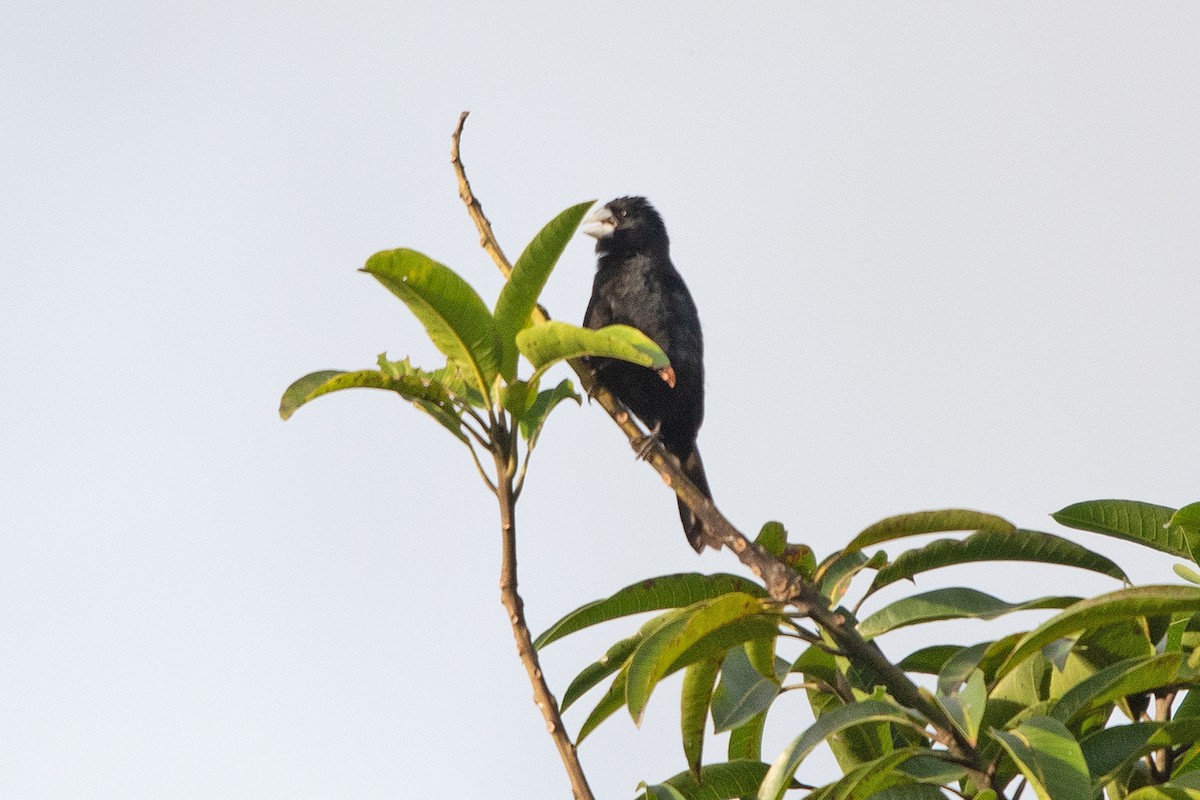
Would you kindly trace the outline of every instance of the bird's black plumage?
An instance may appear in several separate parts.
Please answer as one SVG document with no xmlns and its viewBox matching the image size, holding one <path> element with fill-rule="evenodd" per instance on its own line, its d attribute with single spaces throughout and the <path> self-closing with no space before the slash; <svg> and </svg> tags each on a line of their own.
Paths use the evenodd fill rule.
<svg viewBox="0 0 1200 800">
<path fill-rule="evenodd" d="M 668 236 L 661 217 L 644 197 L 624 197 L 613 200 L 589 218 L 585 232 L 597 238 L 597 270 L 583 325 L 594 330 L 611 324 L 625 324 L 639 329 L 660 346 L 670 360 L 675 379 L 673 386 L 655 370 L 619 360 L 596 358 L 591 360 L 599 381 L 650 428 L 657 428 L 664 447 L 679 459 L 687 477 L 711 499 L 711 495 L 696 441 L 704 414 L 704 378 L 702 333 L 696 307 L 684 281 L 670 260 Z M 701 524 L 681 500 L 678 511 L 689 542 L 699 552 L 704 548 Z"/>
</svg>

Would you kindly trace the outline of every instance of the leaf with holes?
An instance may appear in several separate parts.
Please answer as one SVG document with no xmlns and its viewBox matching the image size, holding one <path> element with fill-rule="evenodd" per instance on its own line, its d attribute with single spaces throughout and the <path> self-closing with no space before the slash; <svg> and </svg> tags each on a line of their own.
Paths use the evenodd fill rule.
<svg viewBox="0 0 1200 800">
<path fill-rule="evenodd" d="M 285 391 L 281 399 L 279 412 L 282 419 L 287 420 L 302 406 L 316 398 L 333 392 L 354 388 L 371 388 L 393 391 L 432 417 L 463 443 L 468 441 L 457 411 L 454 407 L 444 386 L 412 376 L 392 378 L 377 370 L 364 370 L 349 372 L 328 370 L 311 373 L 293 382 Z"/>
</svg>

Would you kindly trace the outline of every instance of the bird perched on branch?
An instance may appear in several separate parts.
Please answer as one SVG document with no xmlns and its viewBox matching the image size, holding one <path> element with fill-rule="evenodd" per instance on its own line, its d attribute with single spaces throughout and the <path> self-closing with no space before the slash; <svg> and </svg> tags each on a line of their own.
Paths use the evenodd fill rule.
<svg viewBox="0 0 1200 800">
<path fill-rule="evenodd" d="M 660 215 L 644 197 L 621 197 L 610 202 L 584 220 L 584 232 L 596 238 L 597 270 L 583 325 L 594 330 L 614 323 L 636 327 L 658 344 L 670 360 L 671 367 L 661 372 L 628 362 L 604 358 L 590 359 L 599 383 L 627 406 L 680 462 L 685 475 L 711 500 L 711 494 L 696 442 L 704 411 L 704 381 L 702 333 L 696 307 L 684 282 L 670 260 L 668 235 Z M 704 549 L 702 525 L 682 500 L 678 500 L 679 513 L 688 541 L 698 553 Z"/>
</svg>

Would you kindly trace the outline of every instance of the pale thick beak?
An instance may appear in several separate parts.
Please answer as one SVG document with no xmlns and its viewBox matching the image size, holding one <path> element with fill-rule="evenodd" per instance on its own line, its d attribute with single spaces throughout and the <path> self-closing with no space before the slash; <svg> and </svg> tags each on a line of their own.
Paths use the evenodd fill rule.
<svg viewBox="0 0 1200 800">
<path fill-rule="evenodd" d="M 616 218 L 608 207 L 602 207 L 590 215 L 582 222 L 582 229 L 584 233 L 598 240 L 605 238 L 614 232 L 616 225 Z"/>
</svg>

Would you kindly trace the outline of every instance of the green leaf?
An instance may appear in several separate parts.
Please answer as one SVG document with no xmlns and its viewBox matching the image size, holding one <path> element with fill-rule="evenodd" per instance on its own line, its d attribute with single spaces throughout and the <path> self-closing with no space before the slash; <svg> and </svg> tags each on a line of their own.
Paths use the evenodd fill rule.
<svg viewBox="0 0 1200 800">
<path fill-rule="evenodd" d="M 1175 719 L 1190 718 L 1200 719 L 1200 692 L 1188 692 L 1187 694 L 1178 705 L 1173 715 Z"/>
<path fill-rule="evenodd" d="M 992 734 L 1014 760 L 1039 800 L 1064 800 L 1068 798 L 1091 798 L 1091 784 L 1087 766 L 1079 745 L 1060 721 L 1044 716 L 1032 716 L 1010 731 L 993 730 Z"/>
<path fill-rule="evenodd" d="M 1167 632 L 1161 641 L 1162 652 L 1182 652 L 1184 635 L 1185 635 L 1194 615 L 1175 615 L 1167 628 Z"/>
<path fill-rule="evenodd" d="M 1129 695 L 1145 693 L 1177 682 L 1182 661 L 1180 652 L 1162 655 L 1128 659 L 1106 667 L 1080 682 L 1065 693 L 1051 711 L 1051 715 L 1066 725 L 1071 726 L 1093 709 L 1113 703 Z"/>
<path fill-rule="evenodd" d="M 332 388 L 325 388 L 323 392 L 319 390 L 334 379 L 352 373 L 336 370 L 324 370 L 311 373 L 296 380 L 283 393 L 279 409 L 279 415 L 285 421 L 289 419 L 299 407 L 318 396 L 336 390 Z"/>
<path fill-rule="evenodd" d="M 1189 787 L 1177 786 L 1173 782 L 1157 786 L 1147 786 L 1139 789 L 1126 796 L 1124 800 L 1200 800 L 1200 789 Z"/>
<path fill-rule="evenodd" d="M 961 540 L 943 539 L 932 542 L 923 547 L 902 553 L 891 563 L 878 572 L 866 594 L 869 595 L 890 584 L 900 580 L 910 580 L 918 574 L 942 567 L 967 563 L 991 561 L 1021 561 L 1063 565 L 1089 570 L 1128 582 L 1125 572 L 1111 560 L 1067 539 L 1046 533 L 1019 529 L 1007 532 L 983 531 L 971 535 Z"/>
<path fill-rule="evenodd" d="M 526 381 L 520 380 L 514 380 L 509 382 L 498 385 L 498 394 L 500 405 L 511 414 L 514 419 L 521 421 L 527 410 L 532 404 L 535 399 L 536 386 Z"/>
<path fill-rule="evenodd" d="M 1082 739 L 1080 745 L 1094 784 L 1102 785 L 1112 780 L 1127 766 L 1154 748 L 1146 746 L 1149 739 L 1162 728 L 1164 723 L 1148 722 L 1137 722 L 1102 729 Z"/>
<path fill-rule="evenodd" d="M 625 325 L 610 325 L 598 330 L 593 330 L 558 321 L 549 321 L 521 330 L 516 337 L 517 346 L 535 368 L 535 377 L 558 362 L 588 356 L 598 356 L 618 359 L 654 369 L 664 369 L 671 364 L 659 346 L 638 329 Z"/>
<path fill-rule="evenodd" d="M 311 373 L 293 382 L 283 394 L 279 411 L 281 418 L 288 420 L 298 408 L 316 398 L 332 392 L 354 388 L 372 388 L 393 391 L 430 415 L 461 441 L 467 442 L 466 434 L 462 430 L 462 424 L 444 386 L 415 376 L 390 377 L 377 370 L 365 370 L 350 372 L 328 370 Z"/>
<path fill-rule="evenodd" d="M 1185 772 L 1176 771 L 1171 780 L 1167 785 L 1178 787 L 1185 787 L 1191 789 L 1200 789 L 1200 773 L 1193 769 Z"/>
<path fill-rule="evenodd" d="M 936 675 L 940 673 L 949 659 L 962 649 L 959 645 L 932 645 L 915 651 L 902 659 L 897 665 L 901 669 L 907 672 L 913 672 Z"/>
<path fill-rule="evenodd" d="M 1068 661 L 1071 654 L 1074 648 L 1075 640 L 1065 638 L 1056 640 L 1046 645 L 1042 649 L 1042 653 L 1055 667 L 1060 674 L 1069 668 Z"/>
<path fill-rule="evenodd" d="M 1051 515 L 1059 523 L 1067 527 L 1098 533 L 1138 543 L 1180 557 L 1192 559 L 1192 549 L 1189 545 L 1185 527 L 1169 524 L 1176 510 L 1166 507 L 1130 500 L 1096 500 L 1073 504 Z"/>
<path fill-rule="evenodd" d="M 752 794 L 757 790 L 768 769 L 767 764 L 749 760 L 732 760 L 725 763 L 706 765 L 700 771 L 699 778 L 686 771 L 675 775 L 660 785 L 648 787 L 650 792 L 662 787 L 668 787 L 687 800 L 730 800 Z M 655 794 L 656 798 L 671 796 Z"/>
<path fill-rule="evenodd" d="M 1045 597 L 1021 603 L 1008 603 L 985 593 L 969 588 L 953 587 L 910 596 L 886 606 L 858 624 L 858 630 L 864 638 L 869 639 L 902 627 L 938 620 L 973 618 L 989 620 L 1015 611 L 1045 609 L 1061 609 L 1079 601 L 1077 597 Z"/>
<path fill-rule="evenodd" d="M 596 201 L 588 201 L 569 208 L 559 214 L 540 231 L 524 250 L 513 266 L 512 271 L 497 300 L 494 316 L 502 351 L 500 372 L 509 382 L 515 377 L 517 364 L 517 350 L 515 340 L 517 333 L 527 326 L 540 295 L 550 274 L 587 211 Z"/>
<path fill-rule="evenodd" d="M 762 739 L 767 712 L 763 711 L 731 730 L 728 742 L 728 756 L 730 760 L 738 759 L 761 760 Z"/>
<path fill-rule="evenodd" d="M 957 509 L 949 509 L 911 513 L 887 518 L 866 528 L 845 547 L 847 551 L 860 550 L 875 544 L 915 535 L 932 533 L 958 531 L 991 531 L 1001 533 L 1009 533 L 1016 530 L 1014 525 L 1001 517 L 976 511 Z"/>
<path fill-rule="evenodd" d="M 627 673 L 627 664 L 617 674 L 606 693 L 597 704 L 581 727 L 576 739 L 576 745 L 581 744 L 591 732 L 595 730 L 601 723 L 625 705 Z"/>
<path fill-rule="evenodd" d="M 582 742 L 584 738 L 602 722 L 626 704 L 626 685 L 630 659 L 637 646 L 662 629 L 672 625 L 681 626 L 686 620 L 689 609 L 674 609 L 649 620 L 643 625 L 636 635 L 620 642 L 609 649 L 606 658 L 611 656 L 620 668 L 608 690 L 595 707 L 581 728 L 577 742 Z M 606 668 L 605 674 L 598 674 L 597 666 L 606 660 L 602 660 L 588 667 L 576 679 L 568 690 L 569 695 L 574 688 L 576 697 L 589 689 L 614 670 Z M 590 673 L 585 680 L 584 673 Z M 629 654 L 625 655 L 626 647 Z"/>
<path fill-rule="evenodd" d="M 651 786 L 641 782 L 638 787 L 643 793 L 640 800 L 689 800 L 686 796 L 677 789 L 672 786 L 665 784 L 660 784 Z"/>
<path fill-rule="evenodd" d="M 744 647 L 729 650 L 721 670 L 721 679 L 712 698 L 712 712 L 715 732 L 720 733 L 739 726 L 768 709 L 779 694 L 782 681 L 788 673 L 790 664 L 782 659 L 775 660 L 775 676 L 773 680 L 762 675 L 751 663 Z"/>
<path fill-rule="evenodd" d="M 680 658 L 703 639 L 721 628 L 745 621 L 761 621 L 766 607 L 760 597 L 744 593 L 736 592 L 694 604 L 682 619 L 682 625 L 668 625 L 648 637 L 635 651 L 630 660 L 626 692 L 626 701 L 634 721 L 639 724 L 650 696 L 657 683 L 670 672 Z M 755 626 L 753 636 L 760 635 L 761 628 Z"/>
<path fill-rule="evenodd" d="M 795 544 L 786 546 L 780 558 L 807 581 L 813 582 L 817 566 L 814 551 L 806 544 Z"/>
<path fill-rule="evenodd" d="M 959 780 L 966 773 L 962 767 L 951 765 L 929 755 L 932 751 L 925 748 L 898 748 L 878 758 L 852 768 L 840 779 L 814 791 L 805 800 L 854 800 L 860 798 L 878 798 L 885 795 L 881 794 L 894 787 L 905 787 L 894 796 L 902 798 L 927 797 L 945 798 L 940 792 L 932 789 L 932 794 L 921 791 L 917 788 L 929 783 L 941 785 Z"/>
<path fill-rule="evenodd" d="M 1134 617 L 1120 620 L 1065 637 L 1074 640 L 1076 644 L 1072 651 L 1072 657 L 1080 658 L 1093 668 L 1091 672 L 1129 658 L 1149 656 L 1155 654 L 1155 645 L 1150 638 L 1146 618 Z"/>
<path fill-rule="evenodd" d="M 910 784 L 893 787 L 875 794 L 868 800 L 945 800 L 947 795 L 935 786 L 916 784 Z M 980 793 L 972 800 L 996 800 L 995 794 Z"/>
<path fill-rule="evenodd" d="M 642 631 L 635 635 L 621 640 L 609 648 L 603 657 L 587 667 L 578 674 L 565 691 L 560 706 L 560 711 L 564 711 L 585 693 L 596 686 L 605 678 L 623 667 L 645 635 Z"/>
<path fill-rule="evenodd" d="M 1006 728 L 1028 715 L 1035 713 L 1042 714 L 1046 710 L 1050 683 L 1053 667 L 1045 657 L 1038 653 L 1024 662 L 1015 670 L 992 683 L 987 706 L 981 730 L 988 731 L 998 728 Z M 1005 780 L 1015 775 L 1014 768 L 1010 765 L 1001 770 L 1006 776 Z M 997 745 L 985 741 L 985 749 L 990 750 Z M 1004 640 L 1000 640 L 993 647 L 999 646 Z"/>
<path fill-rule="evenodd" d="M 568 379 L 564 379 L 552 389 L 544 390 L 538 393 L 532 404 L 520 419 L 520 433 L 530 444 L 530 448 L 534 447 L 547 418 L 557 405 L 566 399 L 574 400 L 577 404 L 581 404 L 581 397 L 575 392 L 572 382 Z"/>
<path fill-rule="evenodd" d="M 898 765 L 910 758 L 918 751 L 914 748 L 901 748 L 847 770 L 839 780 L 818 788 L 805 798 L 805 800 L 843 800 L 853 797 L 865 798 L 876 794 L 881 791 L 907 782 L 904 775 L 896 769 Z"/>
<path fill-rule="evenodd" d="M 486 397 L 499 370 L 501 353 L 494 319 L 483 301 L 469 284 L 449 268 L 416 251 L 402 248 L 378 253 L 370 257 L 362 271 L 370 274 L 404 302 L 423 325 L 434 344 L 449 360 L 462 367 L 472 376 L 474 385 Z"/>
<path fill-rule="evenodd" d="M 1174 513 L 1169 521 L 1169 525 L 1188 528 L 1200 533 L 1200 502 L 1184 505 Z"/>
<path fill-rule="evenodd" d="M 1083 630 L 1094 629 L 1117 622 L 1147 616 L 1200 611 L 1200 588 L 1188 586 L 1144 586 L 1125 589 L 1080 601 L 1024 636 L 997 671 L 997 679 L 1002 677 L 1027 658 L 1055 639 Z"/>
<path fill-rule="evenodd" d="M 936 697 L 956 726 L 973 745 L 977 743 L 980 725 L 985 713 L 987 701 L 987 688 L 982 670 L 975 669 L 971 674 L 964 687 L 949 694 L 940 694 Z"/>
<path fill-rule="evenodd" d="M 947 659 L 939 671 L 937 688 L 938 694 L 949 695 L 957 691 L 960 686 L 969 679 L 979 666 L 993 642 L 984 642 L 967 647 L 960 648 Z"/>
<path fill-rule="evenodd" d="M 1200 584 L 1200 573 L 1183 564 L 1174 564 L 1173 570 L 1178 576 L 1194 584 Z"/>
<path fill-rule="evenodd" d="M 705 725 L 716 679 L 722 663 L 721 658 L 717 657 L 696 662 L 686 669 L 681 692 L 681 729 L 683 749 L 690 770 L 698 777 L 701 764 L 705 732 Z"/>
<path fill-rule="evenodd" d="M 412 365 L 408 357 L 399 361 L 388 360 L 386 352 L 377 356 L 377 363 L 380 371 L 389 378 L 400 381 L 410 381 L 415 380 L 425 387 L 444 389 L 447 394 L 463 403 L 483 408 L 486 404 L 484 396 L 475 388 L 469 385 L 462 367 L 451 360 L 442 368 L 432 371 L 426 371 Z"/>
<path fill-rule="evenodd" d="M 810 645 L 801 652 L 790 668 L 790 672 L 803 674 L 807 680 L 818 679 L 833 685 L 839 680 L 838 667 L 838 661 L 833 654 L 815 645 Z"/>
<path fill-rule="evenodd" d="M 898 707 L 880 700 L 871 699 L 856 703 L 837 707 L 825 712 L 802 734 L 781 752 L 767 773 L 759 790 L 758 800 L 780 800 L 790 784 L 801 762 L 817 747 L 835 734 L 847 728 L 871 722 L 892 722 L 921 729 L 920 725 L 914 722 Z"/>
<path fill-rule="evenodd" d="M 590 626 L 629 615 L 668 608 L 678 608 L 691 605 L 699 601 L 737 592 L 766 597 L 766 591 L 758 584 L 745 578 L 729 574 L 704 575 L 697 573 L 682 573 L 647 579 L 622 589 L 610 597 L 587 604 L 564 616 L 538 637 L 534 644 L 538 650 L 556 640 Z"/>
<path fill-rule="evenodd" d="M 1094 781 L 1103 784 L 1113 779 L 1128 765 L 1154 750 L 1166 747 L 1188 746 L 1200 740 L 1200 718 L 1185 718 L 1167 722 L 1139 722 L 1102 729 L 1083 739 L 1080 744 Z"/>
<path fill-rule="evenodd" d="M 744 646 L 745 653 L 751 666 L 762 676 L 781 683 L 787 672 L 791 662 L 782 662 L 776 656 L 777 638 L 764 639 L 748 641 Z M 782 663 L 783 673 L 778 672 Z"/>
<path fill-rule="evenodd" d="M 778 558 L 782 556 L 786 548 L 787 542 L 786 530 L 781 522 L 769 521 L 763 525 L 755 541 L 772 555 Z"/>
<path fill-rule="evenodd" d="M 995 680 L 995 676 L 999 667 L 1007 658 L 1023 635 L 1024 631 L 1018 631 L 1007 635 L 989 644 L 983 660 L 977 666 L 983 670 L 990 684 Z"/>
<path fill-rule="evenodd" d="M 872 562 L 859 550 L 836 552 L 821 563 L 816 572 L 816 579 L 820 593 L 829 600 L 831 606 L 836 605 L 848 589 L 854 577 Z"/>
</svg>

